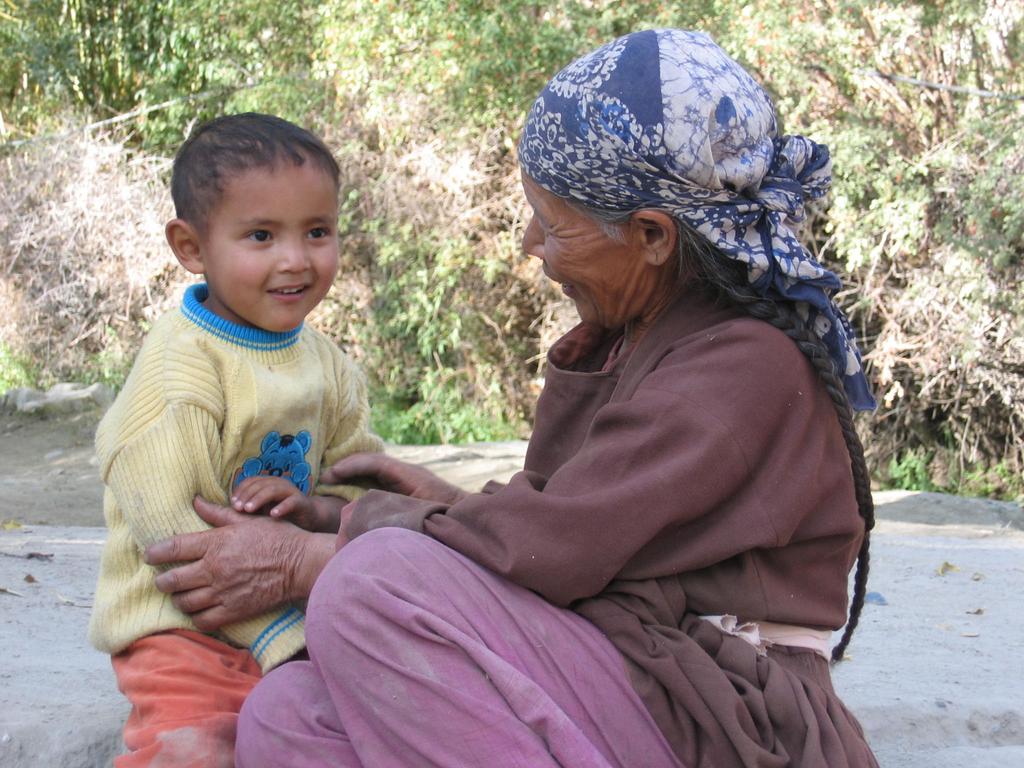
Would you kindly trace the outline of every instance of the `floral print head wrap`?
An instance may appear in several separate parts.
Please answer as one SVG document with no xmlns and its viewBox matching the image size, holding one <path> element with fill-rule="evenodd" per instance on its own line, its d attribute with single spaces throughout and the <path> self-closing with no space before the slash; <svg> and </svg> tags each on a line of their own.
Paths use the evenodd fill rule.
<svg viewBox="0 0 1024 768">
<path fill-rule="evenodd" d="M 601 210 L 624 213 L 643 208 L 662 210 L 686 224 L 716 246 L 727 257 L 746 264 L 749 283 L 761 297 L 792 303 L 827 347 L 853 407 L 864 411 L 875 407 L 850 324 L 832 298 L 841 285 L 838 277 L 813 259 L 789 227 L 805 219 L 804 201 L 824 196 L 832 182 L 829 149 L 801 136 L 779 136 L 773 106 L 765 90 L 704 33 L 664 28 L 625 35 L 580 58 L 558 73 L 542 91 L 530 111 L 519 145 L 519 160 L 525 174 L 552 194 Z"/>
</svg>

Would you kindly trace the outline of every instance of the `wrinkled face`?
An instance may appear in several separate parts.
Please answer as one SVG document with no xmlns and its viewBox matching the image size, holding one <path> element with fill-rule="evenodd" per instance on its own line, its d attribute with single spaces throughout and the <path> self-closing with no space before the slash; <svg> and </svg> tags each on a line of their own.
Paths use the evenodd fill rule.
<svg viewBox="0 0 1024 768">
<path fill-rule="evenodd" d="M 546 276 L 561 284 L 563 292 L 574 302 L 581 319 L 610 330 L 622 327 L 629 321 L 644 317 L 654 306 L 657 298 L 663 291 L 663 270 L 650 264 L 639 246 L 639 233 L 627 223 L 622 229 L 624 242 L 609 237 L 599 224 L 523 175 L 524 193 L 534 212 L 523 236 L 523 251 L 542 260 Z"/>
<path fill-rule="evenodd" d="M 241 325 L 277 332 L 295 329 L 330 290 L 338 268 L 337 217 L 337 192 L 331 177 L 308 159 L 301 167 L 284 161 L 274 167 L 244 171 L 228 181 L 218 204 L 207 218 L 205 231 L 197 235 L 198 259 L 210 289 L 204 306 L 222 318 Z"/>
</svg>

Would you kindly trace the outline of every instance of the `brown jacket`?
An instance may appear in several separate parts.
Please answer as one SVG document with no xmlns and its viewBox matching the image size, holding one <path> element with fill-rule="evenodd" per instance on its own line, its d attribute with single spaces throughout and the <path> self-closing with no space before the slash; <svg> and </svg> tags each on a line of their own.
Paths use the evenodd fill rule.
<svg viewBox="0 0 1024 768">
<path fill-rule="evenodd" d="M 728 613 L 740 618 L 836 629 L 846 621 L 847 579 L 865 530 L 854 497 L 850 461 L 829 396 L 798 348 L 778 330 L 689 291 L 660 317 L 637 346 L 601 371 L 614 339 L 581 324 L 553 346 L 524 468 L 507 485 L 447 506 L 372 491 L 358 504 L 347 534 L 392 524 L 423 531 L 487 567 L 594 622 L 622 652 L 634 685 L 685 765 L 872 765 L 856 724 L 839 705 L 814 707 L 822 723 L 808 728 L 806 703 L 762 691 L 766 679 L 798 674 L 833 701 L 826 663 L 809 652 L 757 654 L 741 640 L 726 637 L 695 616 Z M 832 749 L 808 744 L 807 730 L 831 731 L 849 756 L 848 763 Z M 748 695 L 735 681 L 738 674 L 757 689 Z"/>
</svg>

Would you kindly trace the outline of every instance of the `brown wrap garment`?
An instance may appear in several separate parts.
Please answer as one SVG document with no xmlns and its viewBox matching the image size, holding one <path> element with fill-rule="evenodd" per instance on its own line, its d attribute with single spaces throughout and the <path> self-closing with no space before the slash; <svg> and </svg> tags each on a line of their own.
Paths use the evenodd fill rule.
<svg viewBox="0 0 1024 768">
<path fill-rule="evenodd" d="M 395 525 L 424 532 L 496 572 L 587 618 L 603 631 L 622 654 L 634 685 L 684 766 L 877 766 L 858 723 L 834 694 L 826 660 L 810 651 L 776 646 L 765 655 L 697 618 L 702 614 L 732 614 L 747 622 L 761 620 L 836 630 L 846 621 L 848 576 L 865 530 L 855 502 L 849 457 L 830 399 L 800 350 L 778 330 L 689 291 L 660 316 L 640 342 L 602 370 L 616 336 L 581 324 L 553 346 L 524 469 L 503 486 L 493 485 L 451 506 L 371 490 L 357 505 L 346 534 Z"/>
</svg>

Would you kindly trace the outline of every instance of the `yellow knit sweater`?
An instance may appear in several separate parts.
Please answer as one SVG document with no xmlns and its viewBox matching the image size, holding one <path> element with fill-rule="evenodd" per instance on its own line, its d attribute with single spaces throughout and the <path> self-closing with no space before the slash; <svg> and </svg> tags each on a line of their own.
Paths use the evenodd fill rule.
<svg viewBox="0 0 1024 768">
<path fill-rule="evenodd" d="M 283 473 L 306 492 L 332 493 L 352 498 L 361 491 L 350 487 L 314 488 L 320 469 L 353 452 L 381 450 L 381 441 L 368 430 L 369 412 L 365 383 L 357 367 L 325 335 L 305 326 L 281 334 L 246 328 L 222 320 L 202 307 L 205 285 L 189 288 L 180 310 L 159 318 L 145 341 L 123 389 L 97 429 L 96 448 L 105 490 L 104 512 L 109 533 L 103 553 L 89 635 L 93 646 L 112 655 L 142 636 L 174 628 L 197 630 L 193 623 L 153 586 L 156 570 L 141 560 L 145 546 L 175 534 L 205 530 L 209 526 L 195 514 L 191 501 L 196 494 L 223 505 L 233 484 L 252 474 Z M 248 647 L 265 672 L 304 648 L 303 615 L 296 607 L 290 607 L 222 628 L 215 636 L 239 647 Z"/>
</svg>

